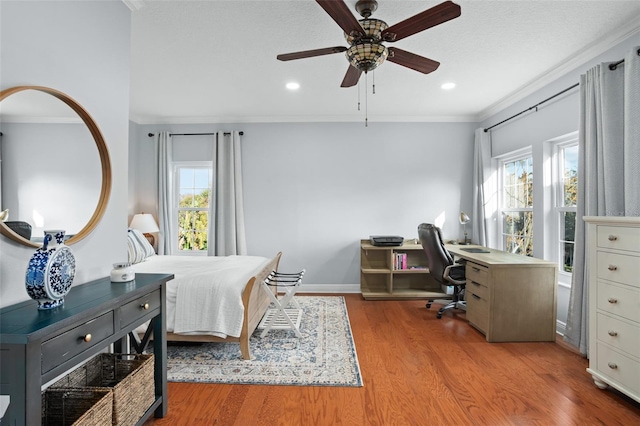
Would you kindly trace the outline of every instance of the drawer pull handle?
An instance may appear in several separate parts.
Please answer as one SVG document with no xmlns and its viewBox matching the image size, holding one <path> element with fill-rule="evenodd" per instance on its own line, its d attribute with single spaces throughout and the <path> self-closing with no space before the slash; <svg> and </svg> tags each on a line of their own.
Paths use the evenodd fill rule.
<svg viewBox="0 0 640 426">
<path fill-rule="evenodd" d="M 619 238 L 617 236 L 613 235 L 609 235 L 608 238 L 609 241 L 615 241 Z"/>
<path fill-rule="evenodd" d="M 87 343 L 91 341 L 92 337 L 93 336 L 89 333 L 84 336 L 83 336 L 82 340 Z"/>
<path fill-rule="evenodd" d="M 141 308 L 144 310 L 148 310 L 150 306 L 149 303 L 143 303 L 145 304 L 141 304 L 140 307 Z"/>
<path fill-rule="evenodd" d="M 477 267 L 472 267 L 473 271 L 478 272 L 480 272 L 480 269 L 476 268 Z"/>
<path fill-rule="evenodd" d="M 617 364 L 613 362 L 609 362 L 608 364 L 609 368 L 613 369 L 617 369 L 618 368 Z"/>
<path fill-rule="evenodd" d="M 482 299 L 480 298 L 482 297 L 478 296 L 477 295 L 472 293 L 473 298 L 474 298 L 478 300 Z"/>
<path fill-rule="evenodd" d="M 474 281 L 470 281 L 471 284 L 478 286 L 481 284 L 479 283 Z"/>
<path fill-rule="evenodd" d="M 608 298 L 608 302 L 612 304 L 616 304 L 617 303 L 617 299 L 615 298 Z"/>
<path fill-rule="evenodd" d="M 614 337 L 618 335 L 618 333 L 617 332 L 613 330 L 609 330 L 608 333 L 610 336 Z"/>
<path fill-rule="evenodd" d="M 617 266 L 613 265 L 609 265 L 608 268 L 609 271 L 616 271 L 618 269 Z"/>
</svg>

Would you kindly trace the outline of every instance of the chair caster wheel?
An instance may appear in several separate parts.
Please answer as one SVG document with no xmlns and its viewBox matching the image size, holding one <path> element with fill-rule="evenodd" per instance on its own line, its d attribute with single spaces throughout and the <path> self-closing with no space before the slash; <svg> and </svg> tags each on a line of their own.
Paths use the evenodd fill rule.
<svg viewBox="0 0 640 426">
<path fill-rule="evenodd" d="M 436 316 L 437 319 L 441 319 L 442 318 L 442 314 L 439 314 L 439 312 Z"/>
<path fill-rule="evenodd" d="M 431 303 L 427 303 L 426 306 L 426 308 L 430 308 L 431 307 Z"/>
</svg>

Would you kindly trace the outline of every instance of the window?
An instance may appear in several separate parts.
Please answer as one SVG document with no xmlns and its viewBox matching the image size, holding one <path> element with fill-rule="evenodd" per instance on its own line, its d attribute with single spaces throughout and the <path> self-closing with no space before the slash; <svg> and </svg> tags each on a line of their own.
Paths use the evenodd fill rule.
<svg viewBox="0 0 640 426">
<path fill-rule="evenodd" d="M 556 169 L 555 190 L 555 209 L 559 233 L 556 238 L 558 246 L 558 262 L 560 266 L 560 271 L 571 274 L 573 269 L 573 261 L 575 241 L 576 203 L 577 196 L 578 170 L 578 146 L 576 140 L 563 144 L 557 144 L 555 151 L 555 165 Z"/>
<path fill-rule="evenodd" d="M 500 230 L 502 249 L 510 252 L 529 256 L 533 256 L 533 166 L 532 155 L 503 159 L 500 164 L 500 183 L 501 187 L 500 208 L 502 220 L 500 226 Z"/>
<path fill-rule="evenodd" d="M 178 194 L 177 199 L 178 236 L 177 247 L 179 253 L 201 253 L 206 254 L 208 246 L 208 238 L 209 206 L 212 183 L 212 167 L 210 162 L 190 162 L 175 165 L 176 186 Z"/>
</svg>

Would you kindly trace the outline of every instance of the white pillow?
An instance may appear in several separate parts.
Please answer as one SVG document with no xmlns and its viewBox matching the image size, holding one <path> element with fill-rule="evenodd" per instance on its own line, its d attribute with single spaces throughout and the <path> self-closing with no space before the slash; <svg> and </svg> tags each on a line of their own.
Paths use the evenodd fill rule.
<svg viewBox="0 0 640 426">
<path fill-rule="evenodd" d="M 142 262 L 149 257 L 155 255 L 155 250 L 141 232 L 137 230 L 129 228 L 127 236 L 128 246 L 128 254 L 129 262 L 133 264 Z"/>
</svg>

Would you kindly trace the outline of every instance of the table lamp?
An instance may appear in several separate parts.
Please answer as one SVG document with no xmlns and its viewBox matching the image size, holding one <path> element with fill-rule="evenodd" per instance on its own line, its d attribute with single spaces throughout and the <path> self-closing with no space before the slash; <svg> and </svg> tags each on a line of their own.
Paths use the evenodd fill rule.
<svg viewBox="0 0 640 426">
<path fill-rule="evenodd" d="M 154 246 L 155 240 L 154 236 L 150 233 L 159 232 L 158 226 L 152 214 L 145 214 L 144 212 L 139 214 L 135 214 L 130 224 L 130 228 L 138 230 L 142 232 L 152 246 Z"/>
<path fill-rule="evenodd" d="M 470 217 L 463 211 L 461 211 L 459 216 L 459 220 L 463 227 L 464 236 L 464 240 L 463 244 L 468 244 L 468 239 L 466 229 L 466 224 L 470 221 Z"/>
</svg>

